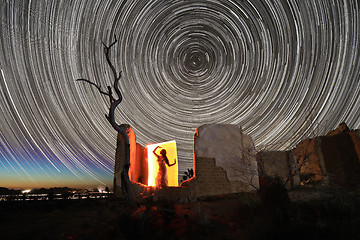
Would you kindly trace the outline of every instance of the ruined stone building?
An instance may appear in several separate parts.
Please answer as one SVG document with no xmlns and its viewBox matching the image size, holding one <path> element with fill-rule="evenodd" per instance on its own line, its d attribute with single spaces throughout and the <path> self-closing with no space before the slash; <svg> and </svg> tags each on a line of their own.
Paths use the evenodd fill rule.
<svg viewBox="0 0 360 240">
<path fill-rule="evenodd" d="M 135 142 L 135 133 L 128 126 L 128 132 L 130 147 L 130 165 L 129 176 L 134 198 L 145 198 L 150 197 L 160 199 L 164 198 L 168 200 L 183 201 L 193 200 L 201 197 L 254 191 L 260 188 L 269 178 L 280 177 L 287 188 L 305 185 L 314 185 L 321 184 L 325 186 L 335 185 L 344 187 L 351 186 L 356 186 L 360 184 L 360 130 L 350 131 L 346 125 L 342 124 L 335 130 L 326 135 L 303 140 L 293 149 L 289 151 L 267 151 L 255 152 L 255 147 L 251 137 L 243 133 L 239 126 L 226 124 L 206 124 L 197 129 L 194 138 L 194 177 L 183 182 L 181 186 L 160 188 L 155 186 L 148 186 L 149 169 L 147 148 Z M 122 196 L 121 181 L 121 175 L 125 161 L 125 141 L 123 136 L 118 134 L 114 176 L 114 193 L 118 196 Z"/>
<path fill-rule="evenodd" d="M 208 124 L 198 128 L 194 137 L 194 162 L 195 176 L 185 181 L 180 187 L 172 187 L 160 188 L 147 186 L 148 169 L 147 154 L 147 149 L 142 147 L 136 143 L 133 132 L 129 126 L 128 133 L 131 152 L 130 166 L 129 174 L 134 194 L 138 196 L 151 196 L 156 192 L 156 197 L 165 197 L 169 199 L 180 200 L 186 201 L 204 196 L 209 196 L 256 190 L 259 186 L 257 168 L 253 142 L 250 136 L 244 134 L 239 126 L 224 124 Z M 121 196 L 121 174 L 125 160 L 125 146 L 123 137 L 119 133 L 116 154 L 114 177 L 114 191 L 115 195 Z"/>
<path fill-rule="evenodd" d="M 316 185 L 331 186 L 350 187 L 360 185 L 360 130 L 350 130 L 343 122 L 337 129 L 332 131 L 325 136 L 320 136 L 310 139 L 304 139 L 293 149 L 289 151 L 262 151 L 257 154 L 257 160 L 259 167 L 260 184 L 264 184 L 266 177 L 273 177 L 277 176 L 281 178 L 288 188 L 303 185 Z"/>
<path fill-rule="evenodd" d="M 259 185 L 258 174 L 253 142 L 250 136 L 243 134 L 242 129 L 235 125 L 213 124 L 200 126 L 196 131 L 194 139 L 194 153 L 195 177 L 182 184 L 190 187 L 196 196 L 202 196 L 223 194 L 241 192 L 247 192 L 258 189 Z"/>
</svg>

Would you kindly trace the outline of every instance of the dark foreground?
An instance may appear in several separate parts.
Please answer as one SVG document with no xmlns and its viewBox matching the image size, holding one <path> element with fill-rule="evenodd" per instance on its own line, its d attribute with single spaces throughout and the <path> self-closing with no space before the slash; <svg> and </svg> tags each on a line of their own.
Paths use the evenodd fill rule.
<svg viewBox="0 0 360 240">
<path fill-rule="evenodd" d="M 360 239 L 360 199 L 358 194 L 337 194 L 312 200 L 300 201 L 299 199 L 295 201 L 279 194 L 236 194 L 214 198 L 201 199 L 196 202 L 183 204 L 165 203 L 148 203 L 142 206 L 130 205 L 123 200 L 115 199 L 96 199 L 0 202 L 0 239 L 143 239 L 273 239 L 300 239 L 304 240 L 313 239 Z M 301 192 L 297 195 L 307 194 Z"/>
</svg>

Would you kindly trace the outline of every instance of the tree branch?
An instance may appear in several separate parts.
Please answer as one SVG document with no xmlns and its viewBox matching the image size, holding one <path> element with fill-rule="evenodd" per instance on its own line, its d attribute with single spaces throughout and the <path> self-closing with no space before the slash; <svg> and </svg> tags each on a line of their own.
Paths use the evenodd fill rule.
<svg viewBox="0 0 360 240">
<path fill-rule="evenodd" d="M 126 160 L 121 174 L 122 184 L 122 190 L 126 198 L 130 199 L 131 201 L 133 197 L 131 191 L 132 191 L 128 173 L 130 165 L 130 150 L 129 139 L 127 133 L 127 128 L 118 125 L 115 121 L 115 110 L 118 105 L 122 102 L 122 95 L 119 89 L 118 84 L 121 77 L 121 70 L 118 75 L 110 59 L 110 49 L 118 42 L 116 35 L 114 35 L 114 40 L 108 47 L 103 41 L 102 43 L 104 47 L 104 53 L 106 57 L 106 60 L 113 74 L 114 81 L 113 83 L 113 87 L 119 99 L 114 99 L 111 86 L 107 86 L 107 92 L 103 91 L 100 86 L 86 79 L 78 79 L 75 81 L 84 81 L 94 86 L 98 89 L 100 93 L 109 97 L 110 105 L 108 115 L 105 115 L 106 118 L 117 132 L 123 135 L 125 139 L 126 151 Z"/>
<path fill-rule="evenodd" d="M 118 87 L 118 81 L 120 80 L 121 76 L 121 70 L 117 76 L 117 74 L 116 70 L 112 63 L 110 59 L 110 50 L 113 45 L 118 42 L 117 41 L 116 35 L 114 35 L 115 40 L 108 46 L 107 45 L 103 43 L 104 47 L 104 51 L 106 58 L 108 64 L 111 69 L 113 75 L 114 81 L 114 86 L 113 86 L 116 93 L 121 102 L 122 98 L 122 96 L 120 91 Z"/>
<path fill-rule="evenodd" d="M 102 91 L 101 86 L 102 85 L 98 85 L 92 82 L 87 79 L 76 79 L 76 81 L 84 81 L 90 84 L 95 86 L 99 91 L 101 94 L 111 97 L 113 99 L 111 95 L 113 94 L 110 92 L 106 92 Z M 109 91 L 109 88 L 108 89 Z"/>
</svg>

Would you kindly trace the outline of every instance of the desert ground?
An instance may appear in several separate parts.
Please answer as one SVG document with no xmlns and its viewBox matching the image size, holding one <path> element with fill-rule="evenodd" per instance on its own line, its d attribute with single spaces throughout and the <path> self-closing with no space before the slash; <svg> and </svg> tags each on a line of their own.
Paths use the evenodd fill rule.
<svg viewBox="0 0 360 240">
<path fill-rule="evenodd" d="M 189 203 L 157 202 L 130 203 L 125 200 L 112 197 L 101 199 L 25 201 L 0 201 L 0 221 L 1 231 L 0 239 L 127 239 L 263 239 L 360 239 L 360 194 L 356 191 L 330 191 L 324 192 L 317 189 L 302 189 L 289 192 L 276 188 L 266 192 L 243 193 L 203 198 Z"/>
</svg>

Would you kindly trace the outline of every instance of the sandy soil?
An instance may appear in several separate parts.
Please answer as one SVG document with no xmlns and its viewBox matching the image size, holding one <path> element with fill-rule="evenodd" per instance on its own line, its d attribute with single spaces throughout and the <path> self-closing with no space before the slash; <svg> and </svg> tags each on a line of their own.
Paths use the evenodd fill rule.
<svg viewBox="0 0 360 240">
<path fill-rule="evenodd" d="M 179 204 L 169 203 L 149 203 L 141 205 L 130 205 L 123 200 L 115 199 L 96 199 L 74 200 L 7 202 L 0 202 L 0 220 L 1 232 L 0 239 L 120 239 L 262 239 L 360 239 L 359 227 L 360 223 L 360 199 L 325 199 L 308 202 L 288 203 L 279 203 L 280 199 L 272 199 L 266 202 L 257 196 L 239 195 L 215 197 L 214 198 L 202 199 L 196 202 Z"/>
</svg>

